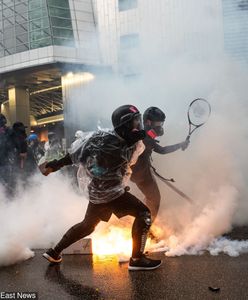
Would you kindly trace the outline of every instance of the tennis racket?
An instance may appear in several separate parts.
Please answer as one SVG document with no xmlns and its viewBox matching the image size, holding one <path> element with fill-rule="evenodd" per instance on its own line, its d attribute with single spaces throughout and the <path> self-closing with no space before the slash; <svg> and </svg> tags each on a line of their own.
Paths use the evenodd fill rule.
<svg viewBox="0 0 248 300">
<path fill-rule="evenodd" d="M 189 126 L 189 130 L 188 135 L 186 139 L 187 140 L 189 141 L 191 135 L 196 129 L 200 127 L 206 123 L 211 113 L 211 107 L 207 100 L 206 100 L 202 98 L 197 98 L 190 103 L 187 114 Z"/>
</svg>

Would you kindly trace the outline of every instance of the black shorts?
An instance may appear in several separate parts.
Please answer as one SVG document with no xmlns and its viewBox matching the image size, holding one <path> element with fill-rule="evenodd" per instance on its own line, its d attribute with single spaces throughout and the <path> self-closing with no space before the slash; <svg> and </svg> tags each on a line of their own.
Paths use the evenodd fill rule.
<svg viewBox="0 0 248 300">
<path fill-rule="evenodd" d="M 146 212 L 150 212 L 147 206 L 140 201 L 140 200 L 130 193 L 129 192 L 125 192 L 124 194 L 112 201 L 107 203 L 99 204 L 94 204 L 90 202 L 89 202 L 86 213 L 85 218 L 85 219 L 90 218 L 99 219 L 106 222 L 110 219 L 112 213 L 116 215 L 119 218 L 129 215 L 136 217 Z"/>
</svg>

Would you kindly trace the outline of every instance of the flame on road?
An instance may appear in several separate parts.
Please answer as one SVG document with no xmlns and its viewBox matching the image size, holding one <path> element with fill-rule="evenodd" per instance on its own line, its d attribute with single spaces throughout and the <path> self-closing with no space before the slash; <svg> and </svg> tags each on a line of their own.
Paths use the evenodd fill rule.
<svg viewBox="0 0 248 300">
<path fill-rule="evenodd" d="M 93 236 L 92 249 L 93 247 L 93 254 L 98 255 L 118 255 L 119 257 L 128 258 L 130 257 L 132 250 L 131 228 L 119 227 L 114 225 L 110 225 L 110 227 L 108 227 L 107 232 L 105 231 L 97 231 Z"/>
<path fill-rule="evenodd" d="M 92 236 L 92 246 L 93 254 L 98 256 L 111 255 L 117 255 L 120 261 L 126 261 L 131 256 L 132 250 L 132 241 L 131 234 L 132 222 L 125 222 L 124 224 L 120 222 L 113 222 L 117 224 L 117 225 L 109 223 L 104 226 L 96 230 Z M 146 245 L 146 250 L 151 250 L 155 249 L 156 242 L 148 238 Z"/>
</svg>

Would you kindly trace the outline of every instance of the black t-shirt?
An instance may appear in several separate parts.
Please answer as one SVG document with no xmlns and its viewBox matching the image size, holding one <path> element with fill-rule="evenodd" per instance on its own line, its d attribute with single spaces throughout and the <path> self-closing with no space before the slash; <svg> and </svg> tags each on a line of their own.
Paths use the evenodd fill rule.
<svg viewBox="0 0 248 300">
<path fill-rule="evenodd" d="M 151 156 L 153 151 L 159 154 L 166 154 L 171 153 L 181 148 L 182 147 L 182 143 L 174 144 L 175 145 L 163 146 L 159 145 L 159 141 L 156 140 L 148 136 L 143 140 L 145 147 L 145 149 L 143 153 L 139 156 L 138 160 L 134 166 L 132 166 L 132 173 L 133 171 L 131 178 L 132 181 L 136 182 L 144 178 L 150 174 Z"/>
<path fill-rule="evenodd" d="M 131 180 L 135 181 L 135 179 L 146 176 L 145 174 L 146 172 L 150 172 L 150 163 L 152 152 L 155 151 L 155 150 L 157 146 L 157 141 L 149 137 L 147 137 L 143 140 L 144 146 L 145 144 L 145 149 L 141 155 L 139 157 L 135 165 L 132 166 L 132 172 Z"/>
</svg>

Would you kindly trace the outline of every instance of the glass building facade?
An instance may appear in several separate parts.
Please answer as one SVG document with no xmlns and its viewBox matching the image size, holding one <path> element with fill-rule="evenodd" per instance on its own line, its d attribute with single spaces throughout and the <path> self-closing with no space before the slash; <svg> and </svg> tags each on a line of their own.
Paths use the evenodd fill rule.
<svg viewBox="0 0 248 300">
<path fill-rule="evenodd" d="M 9 55 L 37 48 L 53 45 L 59 45 L 74 46 L 74 40 L 70 10 L 68 0 L 1 0 L 0 5 L 0 57 Z"/>
<path fill-rule="evenodd" d="M 137 0 L 118 0 L 118 3 L 119 11 L 125 11 L 130 9 L 137 8 L 138 2 L 137 4 Z"/>
<path fill-rule="evenodd" d="M 223 0 L 223 11 L 224 29 L 224 33 L 225 49 L 232 57 L 241 62 L 248 63 L 248 0 Z"/>
</svg>

